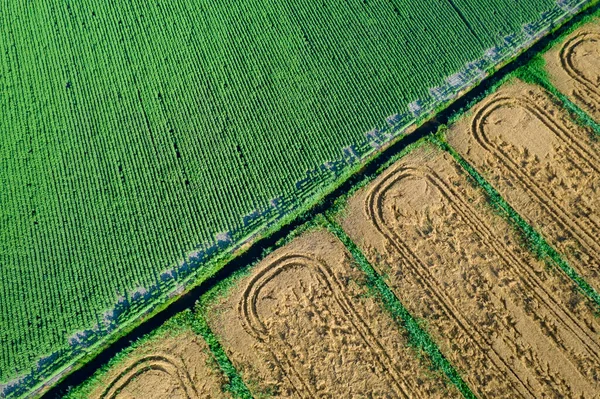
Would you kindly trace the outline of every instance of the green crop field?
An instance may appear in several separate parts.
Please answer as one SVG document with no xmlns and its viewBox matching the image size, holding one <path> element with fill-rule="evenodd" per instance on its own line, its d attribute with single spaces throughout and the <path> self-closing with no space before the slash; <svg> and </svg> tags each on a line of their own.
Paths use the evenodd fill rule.
<svg viewBox="0 0 600 399">
<path fill-rule="evenodd" d="M 505 61 L 588 1 L 512 0 L 439 0 L 251 1 L 138 1 L 28 2 L 18 0 L 3 3 L 0 12 L 0 308 L 0 395 L 16 396 L 47 380 L 103 339 L 197 278 L 210 256 L 229 249 L 299 209 L 332 186 L 350 167 L 402 133 L 402 129 L 485 76 L 497 63 Z"/>
</svg>

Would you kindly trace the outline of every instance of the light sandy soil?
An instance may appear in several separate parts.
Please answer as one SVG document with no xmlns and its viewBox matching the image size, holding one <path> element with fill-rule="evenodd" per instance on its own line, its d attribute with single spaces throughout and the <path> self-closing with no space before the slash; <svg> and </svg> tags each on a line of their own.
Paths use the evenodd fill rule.
<svg viewBox="0 0 600 399">
<path fill-rule="evenodd" d="M 600 20 L 596 19 L 594 21 L 583 26 L 567 37 L 563 43 L 555 46 L 545 54 L 546 68 L 552 84 L 560 91 L 566 95 L 598 122 L 600 122 Z"/>
<path fill-rule="evenodd" d="M 524 219 L 545 237 L 596 290 L 600 290 L 600 145 L 593 133 L 573 123 L 562 110 L 550 102 L 548 95 L 539 88 L 516 81 L 503 87 L 476 106 L 472 112 L 449 130 L 448 141 L 507 201 Z"/>
<path fill-rule="evenodd" d="M 362 249 L 379 273 L 386 275 L 391 289 L 415 317 L 422 320 L 444 354 L 455 366 L 478 397 L 497 398 L 536 398 L 597 397 L 600 390 L 600 325 L 589 306 L 568 278 L 557 271 L 550 271 L 521 246 L 507 222 L 491 210 L 480 190 L 473 187 L 450 155 L 426 144 L 400 160 L 370 185 L 358 191 L 351 199 L 340 221 L 348 234 Z"/>
<path fill-rule="evenodd" d="M 455 389 L 446 390 L 440 378 L 431 374 L 416 356 L 416 352 L 407 346 L 406 339 L 390 317 L 372 298 L 364 296 L 365 292 L 357 282 L 363 275 L 352 267 L 349 254 L 337 239 L 325 231 L 317 231 L 303 235 L 270 255 L 232 289 L 228 296 L 208 310 L 209 324 L 219 337 L 229 357 L 242 374 L 255 395 L 266 392 L 278 397 L 367 398 L 417 398 L 458 397 Z"/>
<path fill-rule="evenodd" d="M 175 334 L 170 333 L 147 342 L 137 348 L 128 356 L 127 361 L 120 363 L 108 372 L 103 378 L 97 389 L 92 393 L 91 398 L 104 399 L 178 399 L 225 398 L 230 396 L 223 393 L 221 388 L 224 384 L 224 380 L 212 358 L 205 342 L 191 331 Z"/>
</svg>

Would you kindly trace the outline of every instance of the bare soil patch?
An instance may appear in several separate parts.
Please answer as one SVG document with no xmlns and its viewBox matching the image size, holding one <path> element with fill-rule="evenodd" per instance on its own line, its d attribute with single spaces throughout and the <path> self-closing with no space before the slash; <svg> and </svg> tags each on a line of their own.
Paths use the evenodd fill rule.
<svg viewBox="0 0 600 399">
<path fill-rule="evenodd" d="M 478 397 L 499 398 L 581 397 L 596 398 L 600 389 L 600 324 L 571 281 L 558 271 L 550 271 L 519 244 L 514 232 L 504 219 L 493 213 L 481 191 L 470 184 L 456 162 L 448 154 L 430 146 L 423 146 L 404 157 L 370 185 L 360 190 L 350 201 L 341 221 L 343 227 L 364 252 L 379 273 L 389 276 L 388 285 L 413 315 L 422 320 L 444 354 L 459 371 Z"/>
<path fill-rule="evenodd" d="M 452 127 L 448 135 L 449 142 L 468 162 L 472 164 L 524 219 L 545 237 L 596 290 L 600 290 L 600 192 L 600 145 L 591 132 L 573 123 L 562 109 L 558 108 L 540 88 L 517 81 L 502 88 L 476 106 L 471 114 L 465 116 L 461 122 Z"/>
<path fill-rule="evenodd" d="M 546 68 L 552 84 L 588 113 L 598 122 L 600 122 L 600 21 L 596 18 L 593 22 L 589 23 L 578 29 L 568 36 L 562 44 L 555 46 L 545 54 Z"/>
<path fill-rule="evenodd" d="M 229 357 L 241 373 L 255 395 L 270 393 L 277 397 L 315 397 L 338 398 L 372 397 L 383 398 L 396 397 L 409 398 L 458 397 L 458 392 L 453 388 L 446 388 L 439 376 L 428 371 L 391 318 L 373 299 L 364 295 L 365 291 L 358 282 L 363 275 L 352 266 L 351 258 L 339 240 L 325 231 L 316 231 L 304 235 L 271 254 L 233 288 L 229 295 L 208 309 L 209 324 L 220 339 Z"/>
<path fill-rule="evenodd" d="M 225 382 L 211 356 L 207 345 L 202 339 L 190 331 L 174 334 L 169 332 L 165 335 L 145 343 L 133 351 L 128 357 L 126 362 L 120 363 L 106 374 L 97 388 L 90 397 L 100 399 L 176 399 L 225 398 L 230 396 L 222 392 L 221 388 Z"/>
</svg>

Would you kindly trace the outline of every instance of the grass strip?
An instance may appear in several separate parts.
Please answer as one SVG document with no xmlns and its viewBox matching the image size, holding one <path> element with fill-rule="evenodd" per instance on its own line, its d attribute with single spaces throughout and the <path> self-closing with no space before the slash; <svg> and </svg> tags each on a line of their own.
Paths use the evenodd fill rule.
<svg viewBox="0 0 600 399">
<path fill-rule="evenodd" d="M 220 343 L 210 328 L 200 307 L 197 307 L 194 318 L 191 322 L 191 326 L 193 331 L 203 337 L 220 368 L 227 378 L 229 382 L 224 387 L 225 391 L 230 392 L 234 398 L 252 399 L 252 395 L 239 374 L 237 370 L 228 357 Z"/>
<path fill-rule="evenodd" d="M 443 130 L 440 130 L 437 135 L 433 136 L 429 139 L 443 150 L 449 153 L 484 191 L 491 206 L 507 219 L 512 226 L 516 228 L 531 251 L 540 259 L 551 265 L 557 265 L 567 276 L 573 280 L 582 293 L 588 297 L 595 306 L 597 312 L 600 312 L 600 296 L 596 290 L 587 283 L 562 257 L 542 236 L 519 215 L 489 183 L 463 158 L 448 144 L 443 136 Z"/>
<path fill-rule="evenodd" d="M 539 86 L 553 95 L 568 112 L 575 116 L 574 121 L 581 126 L 590 128 L 598 136 L 600 136 L 600 124 L 595 121 L 583 110 L 555 87 L 550 81 L 545 70 L 545 61 L 539 54 L 527 64 L 519 69 L 514 73 L 516 77 L 528 83 L 534 84 Z"/>
<path fill-rule="evenodd" d="M 418 321 L 412 316 L 386 284 L 381 276 L 377 273 L 361 251 L 357 246 L 336 222 L 332 218 L 324 217 L 323 223 L 327 228 L 331 232 L 343 243 L 367 278 L 367 286 L 372 293 L 383 302 L 384 307 L 389 311 L 395 321 L 406 329 L 409 335 L 409 343 L 428 355 L 435 369 L 442 371 L 457 388 L 465 398 L 477 398 L 471 390 L 451 364 L 444 356 L 436 344 L 428 334 L 420 325 Z"/>
</svg>

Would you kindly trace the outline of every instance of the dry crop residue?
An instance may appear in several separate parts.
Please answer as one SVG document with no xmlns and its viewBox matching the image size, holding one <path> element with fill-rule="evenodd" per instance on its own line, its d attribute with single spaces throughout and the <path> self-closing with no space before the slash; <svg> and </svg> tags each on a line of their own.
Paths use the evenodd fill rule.
<svg viewBox="0 0 600 399">
<path fill-rule="evenodd" d="M 221 389 L 224 383 L 224 379 L 219 371 L 215 371 L 218 367 L 209 354 L 208 346 L 201 338 L 191 332 L 185 332 L 177 334 L 168 333 L 164 336 L 158 337 L 138 347 L 127 357 L 127 361 L 119 364 L 102 377 L 99 387 L 92 393 L 91 397 L 99 399 L 159 399 L 166 398 L 179 399 L 222 398 L 228 397 Z"/>
<path fill-rule="evenodd" d="M 478 104 L 471 113 L 449 130 L 448 141 L 507 201 L 524 219 L 545 237 L 596 290 L 600 290 L 600 165 L 600 145 L 591 132 L 573 123 L 562 109 L 553 104 L 546 93 L 537 87 L 518 82 L 506 85 Z"/>
<path fill-rule="evenodd" d="M 458 397 L 458 392 L 453 388 L 446 388 L 438 375 L 432 375 L 416 356 L 414 350 L 406 346 L 406 339 L 387 313 L 371 297 L 365 297 L 363 288 L 357 283 L 362 274 L 352 267 L 350 256 L 338 240 L 324 230 L 308 233 L 277 250 L 258 265 L 249 276 L 241 280 L 228 296 L 208 309 L 208 321 L 234 364 L 241 372 L 254 394 L 269 392 L 278 397 L 392 397 L 409 398 Z"/>
<path fill-rule="evenodd" d="M 550 272 L 520 245 L 505 220 L 493 213 L 482 192 L 471 185 L 450 155 L 434 147 L 424 146 L 415 150 L 399 161 L 369 186 L 360 190 L 349 202 L 345 213 L 340 217 L 343 228 L 363 250 L 378 272 L 389 276 L 389 285 L 413 316 L 425 321 L 428 331 L 439 345 L 442 352 L 455 366 L 477 396 L 490 398 L 595 397 L 600 390 L 599 376 L 600 364 L 600 324 L 569 279 L 558 272 Z"/>
<path fill-rule="evenodd" d="M 600 122 L 600 23 L 596 18 L 593 23 L 588 23 L 571 34 L 561 45 L 557 45 L 545 54 L 546 68 L 552 84 L 588 113 L 598 122 Z"/>
</svg>

